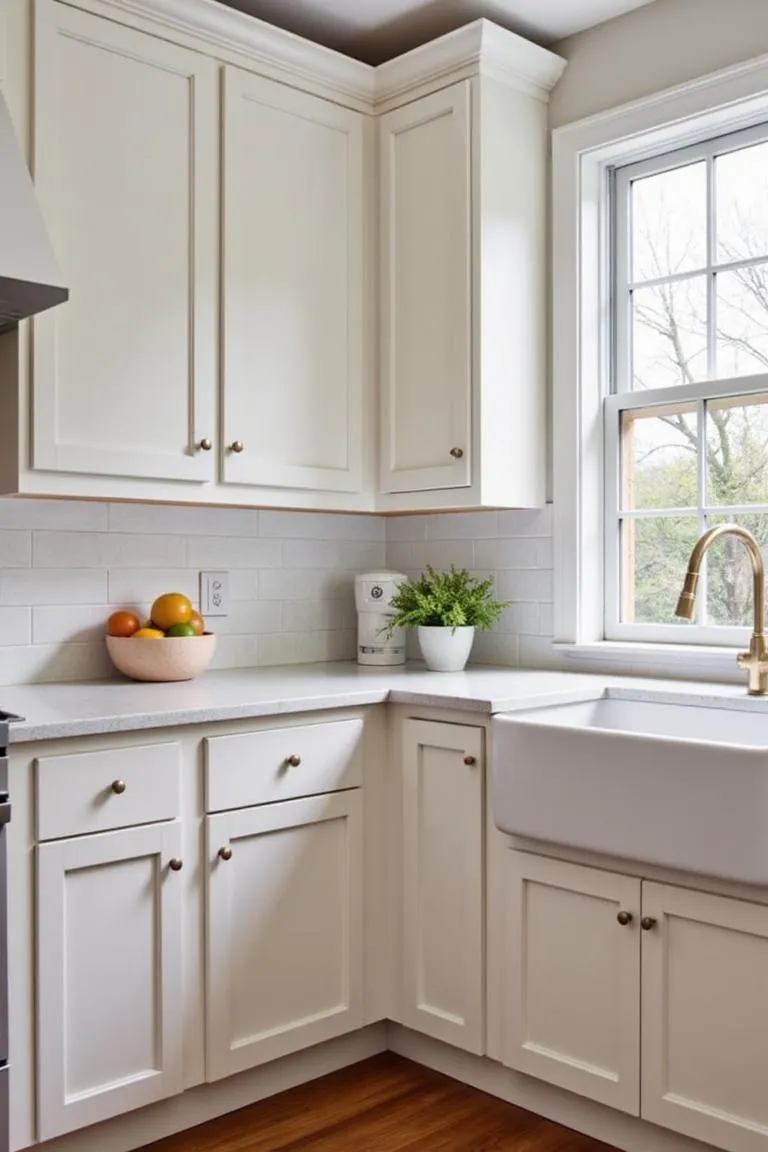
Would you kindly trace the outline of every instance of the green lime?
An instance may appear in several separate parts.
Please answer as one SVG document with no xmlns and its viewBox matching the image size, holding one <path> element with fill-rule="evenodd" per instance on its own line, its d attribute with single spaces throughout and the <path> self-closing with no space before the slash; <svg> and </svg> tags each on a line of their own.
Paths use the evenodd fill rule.
<svg viewBox="0 0 768 1152">
<path fill-rule="evenodd" d="M 198 635 L 194 626 L 192 623 L 177 623 L 168 628 L 166 635 L 168 637 L 190 637 Z"/>
</svg>

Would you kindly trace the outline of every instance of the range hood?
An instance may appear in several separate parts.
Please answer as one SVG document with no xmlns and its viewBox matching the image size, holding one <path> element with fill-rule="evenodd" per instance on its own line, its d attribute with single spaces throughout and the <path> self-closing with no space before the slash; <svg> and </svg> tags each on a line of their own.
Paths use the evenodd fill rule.
<svg viewBox="0 0 768 1152">
<path fill-rule="evenodd" d="M 33 184 L 16 137 L 7 104 L 0 93 L 0 332 L 13 327 L 21 320 L 68 300 L 69 292 L 63 282 L 35 193 Z"/>
</svg>

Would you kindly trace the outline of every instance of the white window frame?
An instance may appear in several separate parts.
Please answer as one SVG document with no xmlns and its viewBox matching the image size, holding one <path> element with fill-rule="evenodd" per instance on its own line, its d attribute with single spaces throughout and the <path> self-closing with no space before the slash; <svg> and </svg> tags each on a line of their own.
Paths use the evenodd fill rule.
<svg viewBox="0 0 768 1152">
<path fill-rule="evenodd" d="M 703 675 L 731 673 L 735 649 L 723 646 L 722 631 L 717 629 L 717 646 L 605 639 L 605 510 L 603 406 L 610 389 L 611 179 L 612 169 L 768 121 L 768 60 L 766 56 L 553 131 L 553 467 L 555 595 L 554 610 L 555 644 L 568 655 L 619 670 Z M 747 392 L 743 378 L 737 391 Z"/>
</svg>

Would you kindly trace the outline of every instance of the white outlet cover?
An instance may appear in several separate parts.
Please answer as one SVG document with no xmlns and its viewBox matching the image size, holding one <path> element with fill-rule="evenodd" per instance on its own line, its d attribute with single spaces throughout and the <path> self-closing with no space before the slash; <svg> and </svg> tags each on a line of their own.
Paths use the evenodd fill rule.
<svg viewBox="0 0 768 1152">
<path fill-rule="evenodd" d="M 228 571 L 200 572 L 200 609 L 203 617 L 224 617 L 228 615 L 229 609 L 229 592 Z"/>
</svg>

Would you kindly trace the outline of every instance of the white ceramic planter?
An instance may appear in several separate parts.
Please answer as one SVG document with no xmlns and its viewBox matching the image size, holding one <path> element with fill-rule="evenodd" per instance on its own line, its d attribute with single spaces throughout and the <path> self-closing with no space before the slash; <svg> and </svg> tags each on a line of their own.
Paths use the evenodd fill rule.
<svg viewBox="0 0 768 1152">
<path fill-rule="evenodd" d="M 475 628 L 471 626 L 457 628 L 454 632 L 450 627 L 418 627 L 418 637 L 423 657 L 428 667 L 433 671 L 450 672 L 463 671 L 470 654 L 474 638 Z"/>
</svg>

